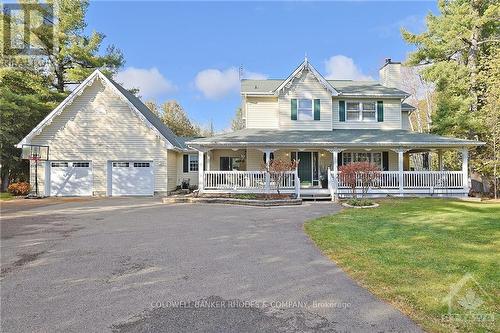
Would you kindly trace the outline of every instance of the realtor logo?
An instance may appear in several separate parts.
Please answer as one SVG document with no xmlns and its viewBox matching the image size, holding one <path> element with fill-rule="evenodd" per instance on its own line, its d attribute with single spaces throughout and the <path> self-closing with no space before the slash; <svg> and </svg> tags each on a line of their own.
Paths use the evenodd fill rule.
<svg viewBox="0 0 500 333">
<path fill-rule="evenodd" d="M 447 296 L 443 298 L 443 302 L 447 305 L 448 310 L 447 314 L 442 316 L 442 320 L 452 323 L 460 323 L 465 326 L 469 323 L 484 323 L 484 326 L 489 326 L 495 322 L 495 314 L 488 311 L 486 306 L 491 305 L 493 301 L 489 294 L 484 290 L 474 278 L 472 274 L 467 273 L 455 284 L 452 285 Z"/>
<path fill-rule="evenodd" d="M 54 7 L 46 3 L 9 3 L 1 5 L 3 26 L 2 41 L 3 46 L 2 51 L 2 56 L 30 56 L 45 55 L 55 47 L 54 37 L 55 35 L 54 31 L 55 27 L 54 22 Z"/>
</svg>

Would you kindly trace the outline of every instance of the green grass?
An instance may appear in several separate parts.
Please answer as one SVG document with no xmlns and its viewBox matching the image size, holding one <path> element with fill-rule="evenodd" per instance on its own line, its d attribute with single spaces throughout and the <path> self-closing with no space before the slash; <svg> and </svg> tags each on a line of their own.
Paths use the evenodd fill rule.
<svg viewBox="0 0 500 333">
<path fill-rule="evenodd" d="M 0 201 L 6 201 L 14 199 L 14 198 L 10 193 L 6 192 L 0 192 Z"/>
<path fill-rule="evenodd" d="M 388 301 L 410 316 L 426 330 L 433 332 L 478 332 L 499 331 L 500 271 L 500 204 L 426 198 L 428 199 L 390 199 L 377 201 L 381 207 L 373 209 L 346 209 L 337 214 L 307 222 L 305 230 L 321 250 L 362 285 L 378 296 Z M 454 285 L 468 273 L 472 276 L 451 300 L 453 320 L 447 320 L 448 306 L 445 299 Z M 482 301 L 481 305 L 474 307 L 463 306 L 463 300 L 471 300 L 471 294 Z M 496 315 L 495 321 L 470 319 L 477 315 Z"/>
</svg>

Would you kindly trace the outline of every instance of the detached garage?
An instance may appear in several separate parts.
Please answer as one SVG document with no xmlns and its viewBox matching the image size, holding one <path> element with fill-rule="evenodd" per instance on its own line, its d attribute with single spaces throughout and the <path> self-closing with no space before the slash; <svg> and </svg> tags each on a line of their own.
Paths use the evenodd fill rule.
<svg viewBox="0 0 500 333">
<path fill-rule="evenodd" d="M 183 140 L 179 138 L 133 94 L 97 70 L 82 83 L 17 145 L 20 149 L 25 145 L 41 145 L 49 147 L 49 157 L 35 168 L 32 160 L 30 172 L 31 184 L 34 185 L 35 172 L 38 176 L 39 192 L 49 196 L 142 196 L 167 195 L 170 191 L 175 190 L 179 180 L 177 173 L 177 157 L 185 153 L 193 153 L 186 146 Z"/>
<path fill-rule="evenodd" d="M 154 193 L 154 170 L 152 161 L 112 161 L 108 163 L 108 194 L 112 196 L 152 196 Z"/>
</svg>

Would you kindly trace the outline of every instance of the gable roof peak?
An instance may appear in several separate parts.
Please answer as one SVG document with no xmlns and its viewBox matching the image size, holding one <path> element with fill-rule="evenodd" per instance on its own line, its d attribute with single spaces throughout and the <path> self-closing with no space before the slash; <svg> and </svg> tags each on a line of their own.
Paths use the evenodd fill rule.
<svg viewBox="0 0 500 333">
<path fill-rule="evenodd" d="M 280 91 L 286 88 L 290 87 L 294 79 L 302 75 L 303 71 L 310 71 L 321 84 L 335 96 L 339 95 L 339 93 L 314 67 L 308 60 L 307 55 L 306 55 L 303 62 L 272 92 L 276 95 L 278 95 Z"/>
</svg>

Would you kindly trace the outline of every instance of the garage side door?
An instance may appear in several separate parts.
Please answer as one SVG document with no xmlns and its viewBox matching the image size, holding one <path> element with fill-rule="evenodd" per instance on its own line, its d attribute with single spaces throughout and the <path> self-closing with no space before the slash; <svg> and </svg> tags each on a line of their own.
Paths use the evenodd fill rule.
<svg viewBox="0 0 500 333">
<path fill-rule="evenodd" d="M 126 195 L 135 196 L 152 196 L 154 193 L 154 183 L 153 162 L 149 161 L 113 161 L 110 168 L 111 176 L 111 196 L 122 196 Z"/>
<path fill-rule="evenodd" d="M 49 165 L 50 169 L 50 191 L 49 196 L 91 196 L 93 187 L 91 161 L 51 161 Z"/>
</svg>

